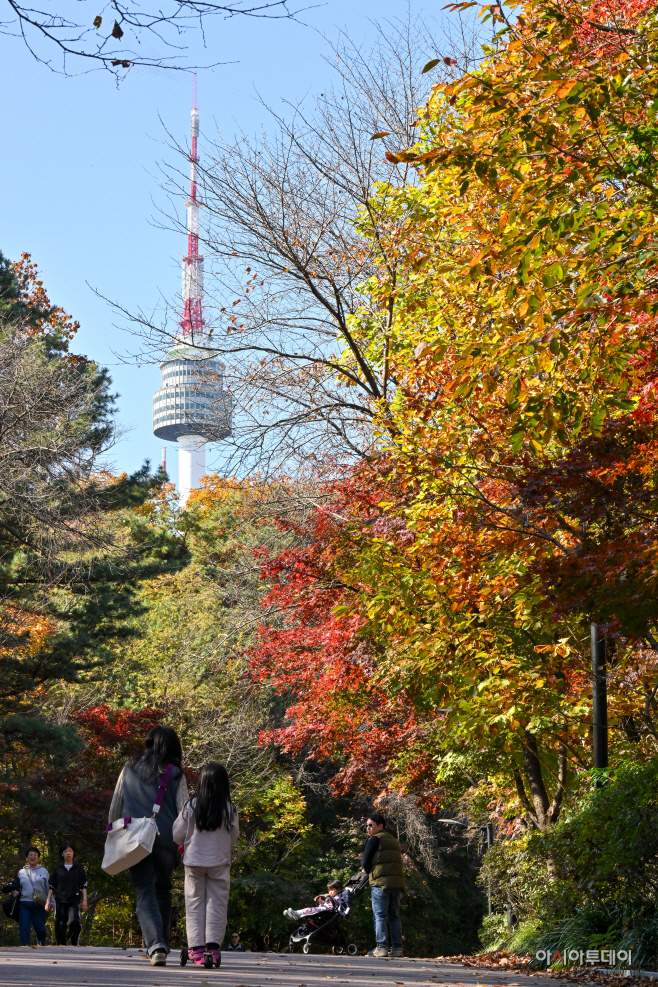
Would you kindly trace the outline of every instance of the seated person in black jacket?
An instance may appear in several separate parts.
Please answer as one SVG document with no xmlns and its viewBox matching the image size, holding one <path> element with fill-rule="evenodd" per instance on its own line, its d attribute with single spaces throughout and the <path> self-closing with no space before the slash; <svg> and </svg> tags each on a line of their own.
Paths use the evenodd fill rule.
<svg viewBox="0 0 658 987">
<path fill-rule="evenodd" d="M 80 900 L 82 896 L 82 911 L 87 911 L 87 878 L 84 868 L 73 860 L 75 851 L 71 842 L 65 842 L 60 848 L 60 855 L 63 859 L 54 869 L 49 877 L 49 891 L 45 907 L 48 912 L 53 896 L 55 901 L 55 940 L 57 945 L 66 945 L 68 934 L 72 945 L 79 945 L 81 926 L 79 910 Z"/>
<path fill-rule="evenodd" d="M 233 932 L 229 943 L 227 947 L 226 947 L 228 951 L 247 951 L 243 943 L 241 942 L 239 932 Z"/>
</svg>

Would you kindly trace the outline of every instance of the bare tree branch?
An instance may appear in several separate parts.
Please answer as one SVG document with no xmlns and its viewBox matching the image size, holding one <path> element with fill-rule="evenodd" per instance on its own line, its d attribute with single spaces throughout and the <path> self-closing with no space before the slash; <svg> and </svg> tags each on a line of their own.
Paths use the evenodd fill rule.
<svg viewBox="0 0 658 987">
<path fill-rule="evenodd" d="M 207 18 L 218 15 L 227 18 L 238 16 L 274 19 L 296 19 L 308 6 L 290 9 L 289 0 L 267 0 L 252 2 L 245 0 L 223 3 L 212 0 L 171 0 L 162 6 L 134 0 L 114 0 L 106 7 L 86 0 L 60 0 L 57 10 L 33 8 L 16 0 L 6 0 L 11 11 L 10 20 L 0 22 L 0 33 L 21 39 L 35 59 L 53 70 L 67 75 L 83 66 L 107 69 L 118 78 L 134 65 L 181 70 L 189 70 L 183 37 L 190 32 L 200 32 L 205 42 L 204 27 Z M 148 54 L 146 42 L 153 44 L 153 52 Z"/>
</svg>

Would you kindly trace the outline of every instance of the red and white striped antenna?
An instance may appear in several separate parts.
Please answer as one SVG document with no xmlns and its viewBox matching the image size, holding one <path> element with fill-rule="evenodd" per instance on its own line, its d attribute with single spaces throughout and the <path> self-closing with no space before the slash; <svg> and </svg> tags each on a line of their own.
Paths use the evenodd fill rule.
<svg viewBox="0 0 658 987">
<path fill-rule="evenodd" d="M 199 235 L 197 183 L 199 117 L 197 107 L 197 77 L 195 73 L 193 88 L 193 105 L 191 116 L 190 181 L 191 185 L 190 198 L 186 202 L 187 214 L 188 250 L 182 262 L 182 296 L 184 305 L 183 314 L 180 325 L 184 336 L 203 332 L 204 324 L 202 304 L 203 292 L 203 257 L 199 253 Z"/>
</svg>

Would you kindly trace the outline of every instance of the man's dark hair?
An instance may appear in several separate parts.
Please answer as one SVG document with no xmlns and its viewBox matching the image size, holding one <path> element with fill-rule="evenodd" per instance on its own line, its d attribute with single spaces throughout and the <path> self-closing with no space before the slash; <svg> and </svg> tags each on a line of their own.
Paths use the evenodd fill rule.
<svg viewBox="0 0 658 987">
<path fill-rule="evenodd" d="M 35 846 L 29 846 L 26 851 L 26 855 L 25 853 L 26 858 L 32 852 L 36 852 L 36 853 L 40 858 L 40 850 Z"/>
<path fill-rule="evenodd" d="M 232 938 L 233 936 L 237 936 L 240 937 L 240 933 L 236 931 L 235 931 L 231 934 Z"/>
<path fill-rule="evenodd" d="M 75 847 L 70 841 L 66 841 L 62 843 L 59 849 L 60 856 L 63 856 L 64 850 L 69 848 L 75 852 Z"/>
<path fill-rule="evenodd" d="M 331 880 L 327 885 L 327 889 L 335 889 L 339 891 L 344 891 L 344 886 L 342 882 L 338 880 Z"/>
<path fill-rule="evenodd" d="M 386 820 L 385 816 L 381 813 L 377 811 L 373 811 L 367 814 L 367 819 L 369 819 L 374 823 L 378 825 L 386 826 Z"/>
</svg>

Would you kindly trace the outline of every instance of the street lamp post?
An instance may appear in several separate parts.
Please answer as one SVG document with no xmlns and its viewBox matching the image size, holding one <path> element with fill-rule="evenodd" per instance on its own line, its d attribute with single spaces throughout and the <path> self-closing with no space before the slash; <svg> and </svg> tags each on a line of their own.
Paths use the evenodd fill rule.
<svg viewBox="0 0 658 987">
<path fill-rule="evenodd" d="M 604 769 L 608 767 L 608 732 L 607 709 L 606 654 L 605 633 L 601 634 L 601 630 L 598 624 L 592 623 L 591 628 L 592 686 L 593 708 L 593 764 L 595 769 Z M 602 784 L 597 779 L 597 788 Z"/>
<path fill-rule="evenodd" d="M 487 849 L 489 849 L 493 846 L 494 838 L 493 823 L 486 824 Z M 489 877 L 487 884 L 488 884 L 488 915 L 491 916 L 492 912 L 492 903 L 491 880 Z"/>
</svg>

